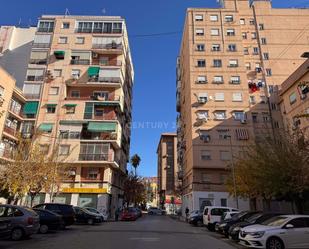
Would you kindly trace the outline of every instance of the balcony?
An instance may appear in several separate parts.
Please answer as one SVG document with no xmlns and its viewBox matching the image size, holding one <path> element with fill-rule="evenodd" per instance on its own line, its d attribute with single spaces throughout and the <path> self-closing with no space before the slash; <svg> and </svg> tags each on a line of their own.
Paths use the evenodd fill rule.
<svg viewBox="0 0 309 249">
<path fill-rule="evenodd" d="M 37 30 L 37 32 L 46 33 L 50 33 L 54 32 L 54 27 L 45 27 L 47 28 L 43 27 L 39 27 Z"/>
<path fill-rule="evenodd" d="M 90 65 L 90 60 L 88 59 L 72 59 L 70 63 L 70 64 L 75 65 Z"/>
<path fill-rule="evenodd" d="M 116 132 L 110 132 L 94 133 L 86 132 L 88 133 L 82 133 L 81 136 L 81 140 L 116 140 L 118 139 L 117 134 Z"/>
<path fill-rule="evenodd" d="M 98 28 L 78 28 L 74 30 L 76 31 L 74 32 L 79 33 L 87 33 L 104 34 L 122 34 L 122 29 L 117 29 L 115 28 L 111 30 L 104 30 L 100 28 L 96 29 Z"/>
<path fill-rule="evenodd" d="M 37 76 L 29 75 L 26 77 L 26 81 L 43 81 L 44 80 L 44 76 L 43 75 Z"/>
<path fill-rule="evenodd" d="M 123 48 L 123 46 L 120 42 L 120 44 L 114 43 L 110 43 L 108 44 L 92 44 L 92 48 L 95 49 L 107 49 L 105 50 L 119 49 L 119 50 Z"/>
<path fill-rule="evenodd" d="M 116 102 L 121 100 L 121 96 L 117 95 L 111 95 L 107 97 L 94 96 L 90 96 L 74 97 L 67 97 L 66 100 L 81 100 L 86 101 L 90 100 L 97 101 L 116 101 Z"/>
<path fill-rule="evenodd" d="M 36 99 L 40 99 L 40 94 L 29 94 L 25 93 L 24 95 L 26 98 L 27 99 L 32 99 L 30 100 Z"/>
<path fill-rule="evenodd" d="M 29 60 L 29 64 L 44 65 L 48 64 L 47 63 L 47 58 L 45 59 L 31 59 Z"/>
<path fill-rule="evenodd" d="M 32 47 L 35 48 L 49 48 L 51 44 L 49 43 L 33 43 Z"/>
<path fill-rule="evenodd" d="M 99 154 L 79 154 L 79 161 L 102 161 L 113 162 L 114 160 L 114 153 L 101 153 Z"/>
<path fill-rule="evenodd" d="M 122 65 L 122 61 L 118 60 L 102 61 L 93 59 L 91 64 L 93 65 L 104 66 L 120 66 Z"/>
<path fill-rule="evenodd" d="M 3 129 L 4 132 L 12 136 L 16 137 L 17 133 L 17 130 L 16 129 L 5 125 Z"/>
</svg>

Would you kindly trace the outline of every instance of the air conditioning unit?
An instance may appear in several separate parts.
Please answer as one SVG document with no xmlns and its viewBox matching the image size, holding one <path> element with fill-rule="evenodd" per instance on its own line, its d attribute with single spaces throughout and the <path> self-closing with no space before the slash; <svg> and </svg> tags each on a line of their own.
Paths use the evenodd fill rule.
<svg viewBox="0 0 309 249">
<path fill-rule="evenodd" d="M 203 104 L 205 104 L 207 101 L 207 99 L 205 98 L 198 98 L 198 103 Z"/>
</svg>

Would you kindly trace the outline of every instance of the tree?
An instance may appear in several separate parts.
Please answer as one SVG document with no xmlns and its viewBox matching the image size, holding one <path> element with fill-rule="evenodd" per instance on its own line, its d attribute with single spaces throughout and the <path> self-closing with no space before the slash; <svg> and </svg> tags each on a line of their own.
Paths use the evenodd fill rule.
<svg viewBox="0 0 309 249">
<path fill-rule="evenodd" d="M 134 174 L 130 173 L 127 177 L 124 183 L 124 197 L 125 203 L 126 203 L 128 207 L 130 204 L 134 204 L 136 207 L 136 205 L 145 203 L 147 198 L 145 185 L 144 184 L 142 178 L 139 177 Z"/>
<path fill-rule="evenodd" d="M 303 213 L 304 205 L 309 189 L 309 143 L 304 133 L 298 130 L 293 132 L 286 131 L 278 132 L 275 137 L 269 136 L 265 136 L 262 142 L 258 142 L 247 147 L 247 153 L 246 158 L 238 159 L 235 164 L 235 176 L 237 192 L 239 196 L 256 199 L 254 198 L 262 197 L 266 202 L 270 209 L 270 201 L 274 198 L 278 198 L 290 201 L 295 204 L 299 213 Z M 230 193 L 233 194 L 233 182 L 231 177 L 227 180 L 227 185 Z"/>
<path fill-rule="evenodd" d="M 134 167 L 135 171 L 135 177 L 137 174 L 137 168 L 139 165 L 141 161 L 141 158 L 137 155 L 139 154 L 136 154 L 132 156 L 130 161 L 132 166 Z"/>
</svg>

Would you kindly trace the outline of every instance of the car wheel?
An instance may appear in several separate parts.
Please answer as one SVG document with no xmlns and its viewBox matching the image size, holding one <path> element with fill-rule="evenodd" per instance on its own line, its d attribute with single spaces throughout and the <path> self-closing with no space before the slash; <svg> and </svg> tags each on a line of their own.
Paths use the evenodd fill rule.
<svg viewBox="0 0 309 249">
<path fill-rule="evenodd" d="M 274 237 L 270 237 L 272 238 L 269 238 L 266 244 L 266 249 L 283 249 L 285 248 L 283 242 L 279 239 Z"/>
<path fill-rule="evenodd" d="M 92 219 L 88 219 L 87 222 L 88 225 L 93 225 L 94 224 L 94 220 Z"/>
<path fill-rule="evenodd" d="M 39 231 L 40 233 L 45 234 L 47 233 L 49 229 L 47 225 L 41 225 Z"/>
<path fill-rule="evenodd" d="M 199 222 L 198 220 L 196 224 L 198 227 L 202 227 L 203 226 L 203 222 L 199 220 Z"/>
<path fill-rule="evenodd" d="M 21 240 L 22 239 L 24 235 L 24 231 L 20 228 L 16 228 L 12 230 L 11 235 L 11 239 L 15 241 Z"/>
</svg>

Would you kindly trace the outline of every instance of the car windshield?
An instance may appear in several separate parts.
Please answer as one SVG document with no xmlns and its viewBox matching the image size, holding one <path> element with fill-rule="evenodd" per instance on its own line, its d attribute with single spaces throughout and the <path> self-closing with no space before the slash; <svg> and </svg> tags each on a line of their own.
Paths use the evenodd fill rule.
<svg viewBox="0 0 309 249">
<path fill-rule="evenodd" d="M 237 220 L 243 216 L 247 214 L 247 212 L 242 212 L 238 213 L 231 217 L 233 218 L 230 219 L 234 220 Z"/>
<path fill-rule="evenodd" d="M 261 225 L 274 226 L 280 226 L 284 224 L 287 220 L 289 218 L 282 216 L 276 216 L 278 217 L 274 217 L 267 220 L 261 223 Z"/>
<path fill-rule="evenodd" d="M 261 217 L 263 214 L 259 213 L 254 215 L 253 215 L 246 219 L 246 221 L 250 223 L 254 223 L 257 219 Z"/>
</svg>

